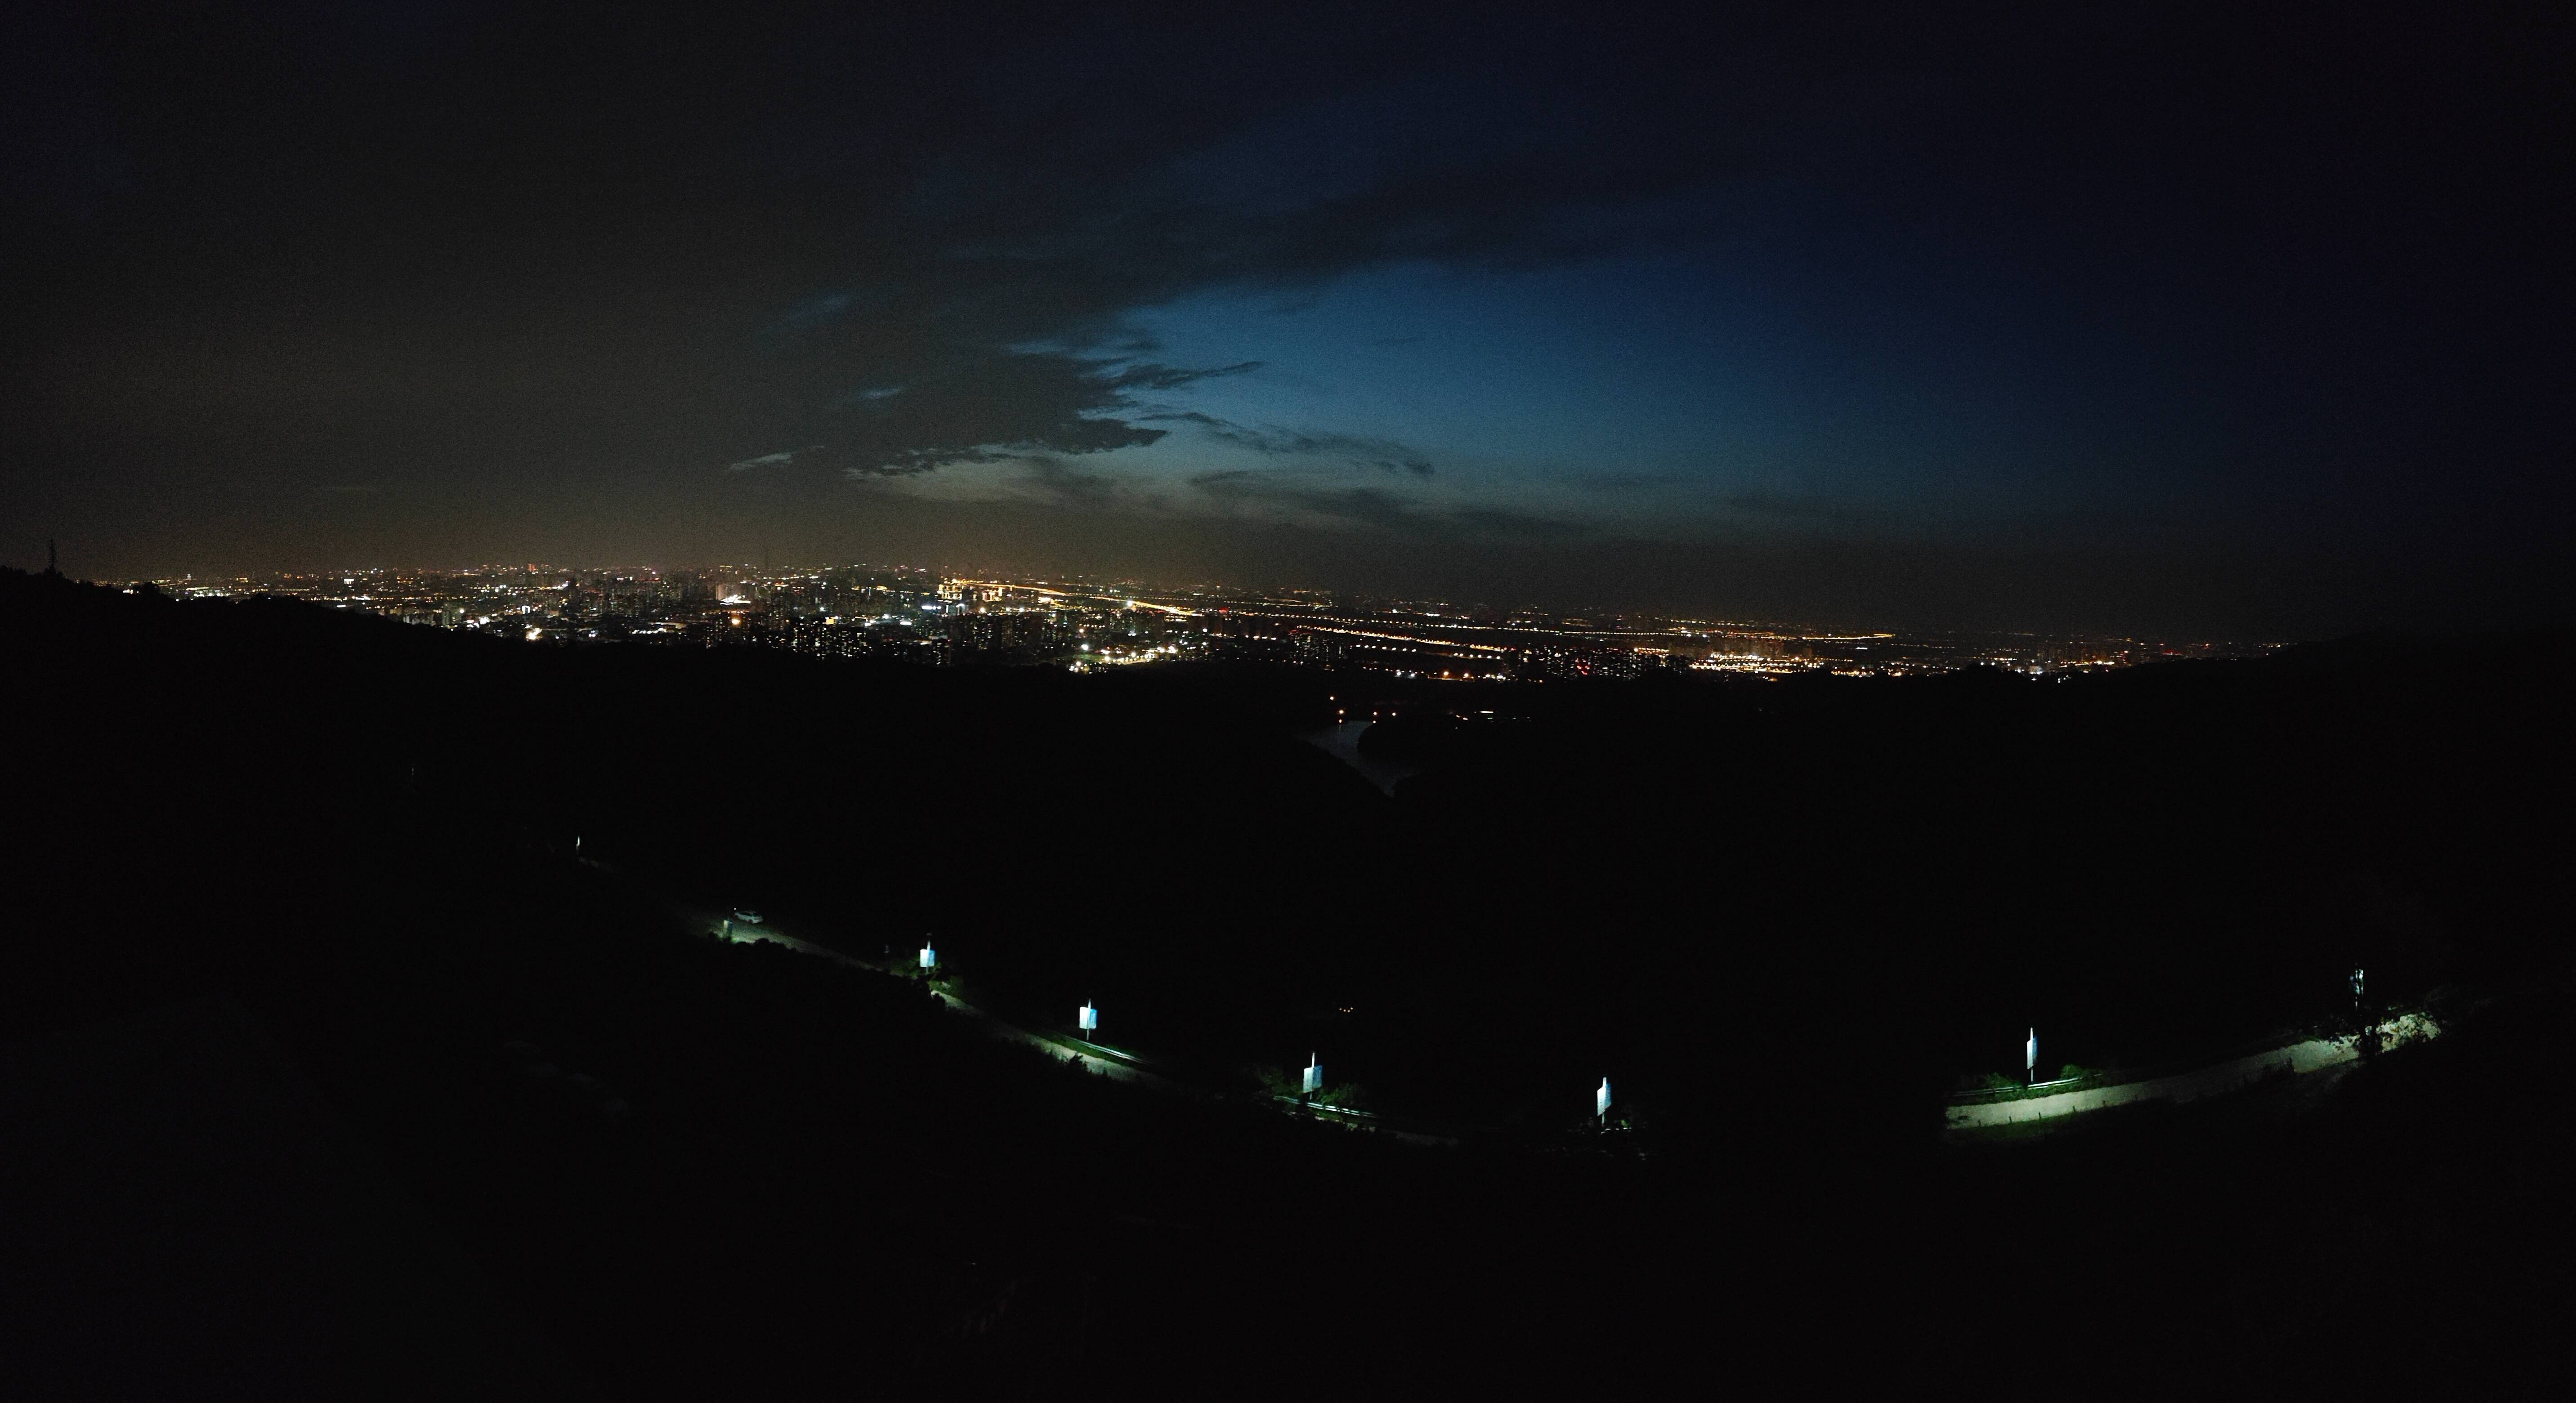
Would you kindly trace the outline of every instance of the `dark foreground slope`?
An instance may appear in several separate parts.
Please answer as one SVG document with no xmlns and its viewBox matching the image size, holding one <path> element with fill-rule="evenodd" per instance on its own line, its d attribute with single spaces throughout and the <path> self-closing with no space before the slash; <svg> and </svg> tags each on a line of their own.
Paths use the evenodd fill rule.
<svg viewBox="0 0 2576 1403">
<path fill-rule="evenodd" d="M 1516 1057 L 1529 1082 L 1575 1082 L 1590 1064 L 1627 1069 L 1640 1105 L 1830 1083 L 1841 1097 L 1890 1093 L 1889 1116 L 1932 1103 L 1961 1075 L 2020 1073 L 2025 1029 L 2037 1025 L 2045 1066 L 2152 1067 L 2328 1020 L 2350 1008 L 2349 971 L 2364 967 L 2374 1000 L 2410 1005 L 2448 987 L 2497 988 L 2561 966 L 2568 953 L 2564 892 L 2576 634 L 2448 639 L 2357 638 L 2244 662 L 2173 664 L 2105 675 L 2030 679 L 1987 673 L 1902 681 L 1809 675 L 1792 681 L 1503 689 L 1467 702 L 1431 693 L 1387 701 L 1404 713 L 1363 742 L 1429 769 L 1398 789 L 1409 860 L 1444 879 L 1407 892 L 1415 1028 L 1475 1019 L 1528 1032 L 1482 1058 Z"/>
<path fill-rule="evenodd" d="M 1022 1396 L 1082 1368 L 1098 1387 L 1182 1383 L 1295 1344 L 1335 1348 L 1260 1363 L 1283 1381 L 1339 1373 L 1370 1352 L 1459 1379 L 1537 1317 L 1583 1326 L 1633 1262 L 1611 1245 L 1644 1237 L 1651 1184 L 1614 1160 L 1431 1155 L 1224 1101 L 1185 1101 L 1109 1084 L 974 1034 L 914 986 L 685 927 L 666 890 L 762 883 L 786 818 L 813 822 L 808 778 L 846 818 L 861 888 L 843 900 L 890 909 L 870 935 L 1080 877 L 1144 885 L 1128 845 L 1211 852 L 1347 791 L 1339 769 L 1279 737 L 1071 752 L 1063 716 L 1011 698 L 1020 681 L 895 672 L 834 694 L 843 750 L 808 769 L 811 674 L 764 686 L 765 659 L 552 657 L 288 606 L 182 607 L 19 576 L 5 582 L 9 650 L 38 684 L 16 691 L 5 1010 L 12 1143 L 48 1146 L 7 1176 L 12 1353 L 75 1393 L 185 1392 L 216 1376 L 255 1394 L 447 1393 L 461 1373 L 552 1396 L 567 1369 L 610 1395 L 764 1396 L 938 1388 Z M 638 806 L 627 831 L 670 835 L 622 875 L 575 857 L 574 834 L 620 803 Z M 424 1371 L 408 1357 L 436 1342 L 402 1323 L 405 1279 L 436 1279 L 459 1365 Z M 223 1107 L 324 1107 L 308 1213 L 263 1168 L 318 1133 L 298 1116 Z M 966 829 L 991 807 L 1049 839 L 997 859 Z M 425 1217 L 434 1230 L 371 1253 L 331 1248 L 346 1233 Z M 1098 766 L 1118 784 L 1088 805 L 1048 792 Z M 138 1049 L 135 1069 L 70 1076 L 103 1046 Z M 616 777 L 660 758 L 662 783 L 640 794 Z M 636 712 L 604 741 L 599 711 L 623 700 Z M 238 1090 L 212 1106 L 191 1087 L 206 1079 Z M 1144 733 L 1190 738 L 1186 713 Z M 1113 695 L 1100 723 L 1138 710 Z"/>
<path fill-rule="evenodd" d="M 9 1320 L 41 1326 L 48 1378 L 96 1385 L 239 1376 L 246 1391 L 439 1392 L 473 1369 L 551 1395 L 569 1373 L 607 1394 L 1134 1389 L 1189 1393 L 1548 1382 L 1622 1391 L 1678 1360 L 1713 1376 L 1993 1380 L 2057 1392 L 2174 1376 L 2305 1389 L 2410 1368 L 2453 1382 L 2530 1381 L 2576 1311 L 2568 1261 L 2565 922 L 2540 895 L 2564 820 L 2544 808 L 2514 847 L 2500 805 L 2565 764 L 2548 671 L 2368 684 L 2384 654 L 2118 679 L 2125 691 L 1554 691 L 1511 743 L 1453 746 L 1392 802 L 1287 737 L 1306 683 L 877 671 L 757 655 L 526 649 L 286 605 L 183 605 L 1 576 L 13 759 L 3 1040 L 14 1142 L 51 1145 L 7 1178 Z M 2126 1120 L 2032 1144 L 1946 1148 L 1931 1127 L 1958 1054 L 1933 1032 L 2057 997 L 2144 1041 L 2165 1015 L 2214 1036 L 2283 1016 L 2356 943 L 2408 979 L 2464 985 L 2455 1037 L 2327 1087 Z M 909 985 L 686 929 L 668 896 L 750 902 L 869 953 L 931 927 L 1006 996 L 1099 998 L 1152 1046 L 1220 1066 L 1244 1047 L 1313 1036 L 1387 1099 L 1495 1126 L 1459 1151 L 1422 1151 L 1286 1121 L 1241 1100 L 1179 1101 L 1106 1084 L 966 1033 Z M 1648 1103 L 1643 1161 L 1559 1136 L 1606 1063 Z M 325 1142 L 329 1214 L 298 1220 L 247 1146 Z M 437 1282 L 448 1372 L 417 1369 L 424 1331 L 386 1328 L 403 1278 Z M 290 1081 L 303 1092 L 201 1092 L 171 1069 L 222 1054 L 232 1088 Z M 368 1251 L 263 1254 L 243 1242 L 324 1240 L 366 1223 Z M 2296 904 L 2320 870 L 2378 902 Z M 2306 918 L 2268 922 L 2228 909 L 2238 897 Z M 101 1042 L 156 1050 L 101 1070 Z M 206 1117 L 274 1128 L 208 1139 Z"/>
</svg>

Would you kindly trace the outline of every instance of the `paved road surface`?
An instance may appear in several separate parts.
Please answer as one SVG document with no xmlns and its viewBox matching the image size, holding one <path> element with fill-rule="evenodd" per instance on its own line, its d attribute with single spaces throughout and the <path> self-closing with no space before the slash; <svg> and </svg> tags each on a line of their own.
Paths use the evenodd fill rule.
<svg viewBox="0 0 2576 1403">
<path fill-rule="evenodd" d="M 2360 1056 L 2352 1038 L 2314 1039 L 2189 1072 L 2135 1082 L 2075 1089 L 2052 1095 L 1950 1105 L 1946 1122 L 1951 1129 L 1984 1128 L 2070 1115 L 2125 1104 L 2157 1100 L 2184 1102 L 2233 1091 L 2272 1077 L 2301 1074 L 2352 1062 Z M 2409 1014 L 2389 1021 L 2386 1046 L 2395 1047 L 2437 1036 L 2438 1026 L 2421 1015 Z"/>
<path fill-rule="evenodd" d="M 2350 1063 L 2360 1056 L 2351 1038 L 2310 1040 L 2176 1075 L 2114 1085 L 2078 1088 L 2052 1095 L 1950 1105 L 1946 1111 L 1949 1129 L 1976 1129 L 2061 1117 L 2118 1105 L 2157 1100 L 2184 1102 L 2241 1089 L 2271 1077 L 2299 1074 Z M 1065 1057 L 1113 1079 L 1190 1095 L 1204 1095 L 1204 1090 L 1149 1071 L 1131 1056 L 1044 1036 L 1013 1025 L 942 990 L 931 991 L 946 1005 L 971 1020 L 990 1036 L 1038 1048 L 1051 1056 Z M 691 913 L 711 934 L 729 930 L 734 941 L 773 943 L 812 956 L 875 972 L 890 972 L 886 962 L 866 960 L 784 934 L 770 925 L 752 925 L 697 912 Z M 2420 1014 L 2406 1014 L 2386 1024 L 2386 1046 L 2393 1047 L 2437 1037 L 2440 1027 Z M 1368 1127 L 1412 1143 L 1455 1145 L 1455 1137 L 1374 1124 Z M 1344 744 L 1356 739 L 1356 731 L 1346 725 Z"/>
<path fill-rule="evenodd" d="M 1110 1078 L 1192 1097 L 1206 1096 L 1204 1089 L 1154 1073 L 1131 1056 L 1040 1035 L 1007 1022 L 942 990 L 931 990 L 949 1008 L 967 1017 L 990 1036 L 1034 1047 L 1053 1057 L 1069 1058 Z M 784 934 L 767 925 L 755 926 L 737 921 L 730 923 L 731 938 L 738 942 L 768 942 L 849 966 L 888 973 L 887 962 L 866 960 Z M 1455 1136 L 1382 1124 L 1366 1113 L 1348 1113 L 1328 1109 L 1325 1114 L 1410 1144 L 1452 1146 L 1459 1142 Z M 710 932 L 721 933 L 727 929 L 724 919 L 700 914 L 698 918 Z"/>
<path fill-rule="evenodd" d="M 1069 1058 L 1114 1079 L 1175 1091 L 1196 1091 L 1114 1055 L 1075 1048 L 1008 1023 L 936 987 L 931 991 L 948 1007 L 964 1015 L 991 1036 L 1039 1048 L 1053 1056 Z M 885 962 L 866 960 L 781 933 L 771 926 L 732 921 L 729 937 L 738 943 L 770 943 L 855 968 L 888 973 Z M 721 934 L 729 928 L 723 918 L 699 916 L 707 930 Z"/>
</svg>

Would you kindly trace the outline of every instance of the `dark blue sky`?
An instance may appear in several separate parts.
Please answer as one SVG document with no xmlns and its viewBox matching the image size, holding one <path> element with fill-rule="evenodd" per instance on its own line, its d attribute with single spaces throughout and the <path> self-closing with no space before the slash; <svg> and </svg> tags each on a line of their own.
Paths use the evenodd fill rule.
<svg viewBox="0 0 2576 1403">
<path fill-rule="evenodd" d="M 58 534 L 83 574 L 484 561 L 883 560 L 1293 583 L 1826 621 L 2303 635 L 2367 626 L 2561 619 L 2568 603 L 2566 21 L 2548 7 L 2296 10 L 2235 5 L 1732 7 L 1684 23 L 1594 8 L 1481 8 L 1465 19 L 1324 6 L 1247 20 L 1121 6 L 904 16 L 809 5 L 663 17 L 628 7 L 298 6 L 50 11 L 7 21 L 8 253 L 19 278 L 0 548 L 24 563 Z"/>
</svg>

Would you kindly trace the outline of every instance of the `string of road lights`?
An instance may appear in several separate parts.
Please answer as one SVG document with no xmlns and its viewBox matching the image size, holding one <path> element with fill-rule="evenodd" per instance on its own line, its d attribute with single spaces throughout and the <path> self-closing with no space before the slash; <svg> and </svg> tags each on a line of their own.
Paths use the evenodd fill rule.
<svg viewBox="0 0 2576 1403">
<path fill-rule="evenodd" d="M 2038 1079 L 2038 1041 L 2035 1026 L 2026 1032 L 2024 1078 L 2018 1092 L 2025 1093 L 2070 1086 L 2089 1080 L 2092 1074 L 2050 1081 Z M 1299 1104 L 1324 1090 L 1325 1078 L 1319 1052 L 1310 1052 L 1309 1062 L 1300 1072 Z M 1094 1034 L 1100 1029 L 1100 1010 L 1095 999 L 1085 999 L 1075 1012 L 1074 1027 L 1078 1033 Z M 1610 1079 L 1605 1075 L 1595 1093 L 1593 1118 L 1606 1128 L 1613 1100 Z M 2362 1016 L 2367 1010 L 2365 972 L 2357 967 L 2349 975 L 2355 1016 Z M 932 975 L 940 965 L 935 943 L 926 937 L 916 956 L 918 969 Z M 1135 1057 L 1101 1045 L 1086 1037 L 1075 1040 L 1118 1060 L 1133 1064 Z M 736 912 L 734 917 L 751 927 L 765 924 L 759 914 L 746 910 Z M 735 939 L 735 919 L 720 922 L 721 933 L 728 939 Z M 812 949 L 801 942 L 766 933 L 761 938 L 773 938 L 799 949 Z"/>
<path fill-rule="evenodd" d="M 1324 1076 L 1319 1053 L 1310 1053 L 1310 1062 L 1301 1072 L 1301 1097 L 1320 1093 L 1324 1086 Z M 1074 1027 L 1077 1032 L 1092 1033 L 1099 1030 L 1099 1010 L 1094 1000 L 1086 999 L 1076 1010 Z M 938 966 L 938 955 L 934 942 L 927 938 L 917 953 L 917 967 L 926 973 L 935 972 Z M 1596 1094 L 1594 1117 L 1605 1124 L 1611 1101 L 1609 1079 L 1605 1076 Z M 732 923 L 726 922 L 725 929 L 729 937 Z M 1087 1045 L 1098 1046 L 1089 1039 L 1080 1039 Z M 1117 1053 L 1120 1058 L 1127 1058 L 1127 1054 Z"/>
</svg>

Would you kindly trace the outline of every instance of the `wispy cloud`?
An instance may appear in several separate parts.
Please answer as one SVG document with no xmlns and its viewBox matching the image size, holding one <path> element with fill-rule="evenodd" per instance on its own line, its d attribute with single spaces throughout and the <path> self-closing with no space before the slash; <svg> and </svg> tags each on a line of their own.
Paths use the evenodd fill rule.
<svg viewBox="0 0 2576 1403">
<path fill-rule="evenodd" d="M 1139 416 L 1147 421 L 1177 421 L 1198 424 L 1207 436 L 1268 456 L 1336 457 L 1357 466 L 1429 477 L 1435 470 L 1428 456 L 1395 440 L 1330 432 L 1312 432 L 1247 426 L 1197 411 L 1182 411 Z"/>
<path fill-rule="evenodd" d="M 1083 471 L 1055 456 L 1046 454 L 1021 455 L 1017 460 L 1025 468 L 1027 485 L 1063 505 L 1092 508 L 1110 505 L 1117 493 L 1117 484 L 1108 477 Z"/>
<path fill-rule="evenodd" d="M 1319 488 L 1291 483 L 1265 472 L 1237 469 L 1205 472 L 1189 479 L 1190 484 L 1217 501 L 1302 515 L 1349 527 L 1358 527 L 1424 539 L 1469 540 L 1568 540 L 1585 534 L 1578 525 L 1506 510 L 1429 507 L 1408 496 L 1380 487 Z"/>
<path fill-rule="evenodd" d="M 736 473 L 766 468 L 786 466 L 803 455 L 821 451 L 825 445 L 817 444 L 795 449 L 777 451 L 736 461 L 727 465 L 729 471 Z"/>
<path fill-rule="evenodd" d="M 843 400 L 830 424 L 833 460 L 851 478 L 911 476 L 949 466 L 1027 459 L 1034 455 L 1081 455 L 1155 443 L 1170 431 L 1146 425 L 1139 409 L 1135 391 L 1166 391 L 1209 379 L 1250 373 L 1262 362 L 1248 361 L 1213 367 L 1180 367 L 1154 362 L 1124 361 L 1068 352 L 1019 350 L 952 353 L 939 368 Z"/>
<path fill-rule="evenodd" d="M 1263 361 L 1244 361 L 1220 367 L 1200 369 L 1186 369 L 1151 363 L 1143 363 L 1126 368 L 1109 377 L 1107 383 L 1119 389 L 1169 389 L 1204 380 L 1240 375 L 1262 368 Z"/>
</svg>

